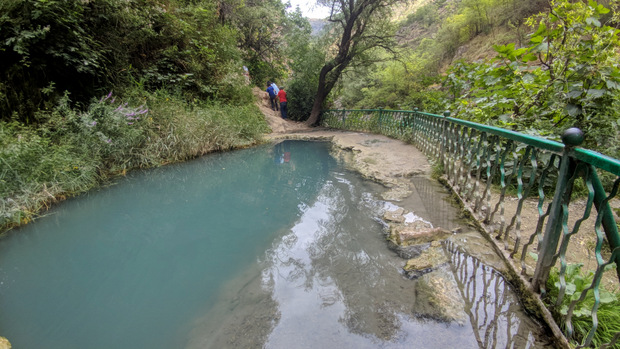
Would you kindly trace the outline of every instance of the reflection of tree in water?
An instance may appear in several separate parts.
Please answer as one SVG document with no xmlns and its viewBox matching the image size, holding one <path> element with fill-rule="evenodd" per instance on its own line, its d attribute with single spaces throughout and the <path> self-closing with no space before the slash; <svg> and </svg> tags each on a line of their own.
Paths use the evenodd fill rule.
<svg viewBox="0 0 620 349">
<path fill-rule="evenodd" d="M 345 308 L 338 321 L 351 333 L 370 338 L 378 342 L 384 341 L 397 342 L 406 335 L 402 329 L 404 319 L 416 317 L 422 322 L 448 326 L 441 317 L 437 317 L 437 310 L 424 295 L 418 295 L 416 291 L 419 281 L 407 280 L 396 271 L 403 261 L 395 259 L 393 254 L 380 252 L 386 250 L 385 242 L 380 235 L 381 225 L 371 219 L 378 211 L 377 204 L 361 190 L 361 183 L 352 183 L 336 175 L 323 189 L 317 199 L 328 209 L 327 215 L 319 220 L 318 227 L 303 248 L 303 253 L 290 255 L 289 251 L 301 246 L 301 237 L 293 234 L 280 246 L 286 246 L 279 251 L 278 260 L 274 265 L 280 277 L 303 288 L 309 293 L 318 291 L 324 308 L 340 302 Z M 453 263 L 456 283 L 452 282 L 443 286 L 457 288 L 456 297 L 465 301 L 464 309 L 472 325 L 471 336 L 480 348 L 497 348 L 514 345 L 520 349 L 541 345 L 535 338 L 538 334 L 536 326 L 521 309 L 518 301 L 501 275 L 479 261 L 456 250 L 453 244 L 451 250 L 447 251 Z"/>
<path fill-rule="evenodd" d="M 462 251 L 453 243 L 448 241 L 445 246 L 451 256 L 452 270 L 460 292 L 465 303 L 465 311 L 469 318 L 477 342 L 480 348 L 532 348 L 540 337 L 540 325 L 529 319 L 523 312 L 516 297 L 510 290 L 510 286 L 499 272 L 484 264 L 476 258 L 468 255 Z M 536 346 L 547 346 L 552 344 L 538 342 Z"/>
<path fill-rule="evenodd" d="M 372 239 L 372 235 L 381 231 L 381 224 L 370 219 L 377 214 L 376 204 L 367 194 L 360 191 L 361 183 L 351 183 L 342 178 L 337 177 L 324 190 L 320 198 L 329 209 L 329 220 L 320 221 L 320 226 L 307 250 L 311 265 L 299 267 L 304 269 L 306 289 L 311 289 L 314 282 L 324 285 L 334 284 L 338 294 L 331 293 L 321 294 L 322 301 L 327 306 L 340 299 L 347 309 L 338 321 L 348 328 L 350 332 L 361 335 L 373 335 L 382 340 L 389 340 L 395 337 L 400 329 L 400 324 L 396 314 L 409 313 L 413 296 L 412 283 L 405 280 L 396 272 L 394 262 L 389 253 L 376 253 L 377 250 L 386 249 L 385 243 L 379 235 Z M 399 292 L 393 291 L 400 288 Z"/>
<path fill-rule="evenodd" d="M 498 348 L 504 343 L 527 343 L 528 338 L 501 340 L 509 334 L 521 334 L 512 327 L 524 327 L 517 316 L 525 316 L 512 309 L 509 326 L 510 331 L 491 322 L 503 321 L 487 310 L 487 317 L 476 317 L 473 331 L 454 322 L 445 323 L 437 316 L 429 299 L 419 291 L 423 287 L 420 280 L 408 280 L 397 271 L 405 262 L 388 249 L 382 231 L 382 225 L 374 220 L 380 210 L 379 205 L 366 190 L 368 183 L 356 177 L 335 172 L 319 158 L 308 166 L 295 162 L 305 156 L 303 148 L 296 148 L 295 143 L 277 145 L 269 156 L 269 165 L 262 162 L 275 187 L 266 187 L 265 192 L 274 192 L 282 197 L 298 197 L 305 206 L 301 207 L 298 222 L 268 251 L 262 271 L 253 273 L 262 275 L 243 285 L 244 290 L 226 292 L 234 307 L 222 307 L 223 329 L 212 335 L 207 334 L 211 343 L 223 343 L 230 347 L 341 347 L 345 348 L 410 347 L 412 343 L 426 348 L 461 347 L 491 347 L 494 342 Z M 475 296 L 487 299 L 469 298 L 471 291 L 460 291 L 447 266 L 441 270 L 449 275 L 447 287 L 451 287 L 460 301 L 459 291 L 468 302 L 467 315 L 474 313 L 493 298 L 498 298 L 503 307 L 518 307 L 516 299 L 503 288 L 491 296 L 478 291 Z M 476 285 L 495 287 L 504 281 L 496 275 L 497 281 L 477 281 Z M 469 275 L 455 277 L 461 285 L 469 285 Z M 310 167 L 319 168 L 319 173 L 310 178 L 306 172 Z M 310 195 L 297 193 L 304 185 L 310 190 Z M 289 152 L 288 163 L 282 155 Z M 453 263 L 462 266 L 458 259 L 453 259 Z M 323 178 L 321 184 L 311 179 Z M 291 207 L 283 207 L 283 211 L 291 211 Z M 283 194 L 277 190 L 284 185 Z"/>
</svg>

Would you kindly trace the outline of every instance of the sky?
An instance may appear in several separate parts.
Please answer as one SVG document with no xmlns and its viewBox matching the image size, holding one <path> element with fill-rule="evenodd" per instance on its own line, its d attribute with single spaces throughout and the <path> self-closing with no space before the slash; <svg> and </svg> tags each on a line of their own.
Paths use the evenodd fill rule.
<svg viewBox="0 0 620 349">
<path fill-rule="evenodd" d="M 329 14 L 329 8 L 325 7 L 321 7 L 317 6 L 315 1 L 309 0 L 289 0 L 292 7 L 288 10 L 291 11 L 295 9 L 297 5 L 299 5 L 303 15 L 309 18 L 317 18 L 321 19 L 326 18 Z"/>
</svg>

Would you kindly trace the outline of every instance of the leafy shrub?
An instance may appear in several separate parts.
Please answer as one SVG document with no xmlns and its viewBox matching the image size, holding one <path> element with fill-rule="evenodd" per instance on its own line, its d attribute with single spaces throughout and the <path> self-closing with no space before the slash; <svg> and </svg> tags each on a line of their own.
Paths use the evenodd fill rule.
<svg viewBox="0 0 620 349">
<path fill-rule="evenodd" d="M 581 269 L 584 264 L 575 264 L 567 266 L 564 278 L 566 284 L 565 295 L 560 305 L 555 305 L 555 301 L 558 297 L 560 288 L 559 272 L 556 268 L 551 272 L 547 284 L 548 292 L 546 298 L 547 303 L 551 308 L 556 320 L 565 333 L 567 329 L 566 318 L 571 303 L 580 299 L 583 292 L 587 292 L 584 300 L 576 304 L 571 321 L 574 329 L 573 342 L 582 343 L 589 333 L 592 327 L 592 312 L 595 302 L 593 290 L 587 290 L 592 284 L 594 273 L 590 272 L 583 273 Z M 611 342 L 616 333 L 620 331 L 620 300 L 618 296 L 599 287 L 600 304 L 597 311 L 598 327 L 590 344 L 595 347 Z"/>
<path fill-rule="evenodd" d="M 68 90 L 75 105 L 88 105 L 91 98 L 111 89 L 122 91 L 131 84 L 153 91 L 164 87 L 188 99 L 215 99 L 235 102 L 240 98 L 247 102 L 247 90 L 242 89 L 242 53 L 237 46 L 241 36 L 238 27 L 221 22 L 216 2 L 209 1 L 144 1 L 136 0 L 66 1 L 9 0 L 0 2 L 0 64 L 0 120 L 8 120 L 12 118 L 28 123 L 37 121 L 34 116 L 40 108 L 50 110 Z"/>
<path fill-rule="evenodd" d="M 494 46 L 498 54 L 492 63 L 456 63 L 450 70 L 444 84 L 453 96 L 452 109 L 456 111 L 455 115 L 478 122 L 511 127 L 520 131 L 536 130 L 542 136 L 557 136 L 568 127 L 580 127 L 587 135 L 584 145 L 612 156 L 620 156 L 618 138 L 620 130 L 620 101 L 617 97 L 620 90 L 620 71 L 617 50 L 620 45 L 619 30 L 601 22 L 602 18 L 609 15 L 610 10 L 594 1 L 588 3 L 557 0 L 551 13 L 530 18 L 529 23 L 538 29 L 531 35 L 529 46 L 519 48 L 514 44 Z"/>
<path fill-rule="evenodd" d="M 310 37 L 310 27 L 308 23 L 306 26 L 300 25 L 298 30 L 292 31 L 288 34 L 288 41 L 290 45 L 288 53 L 291 57 L 290 65 L 293 73 L 286 85 L 288 105 L 288 114 L 290 119 L 304 121 L 309 117 L 313 106 L 318 86 L 318 79 L 320 71 L 325 61 L 325 52 L 323 49 L 323 43 Z"/>
</svg>

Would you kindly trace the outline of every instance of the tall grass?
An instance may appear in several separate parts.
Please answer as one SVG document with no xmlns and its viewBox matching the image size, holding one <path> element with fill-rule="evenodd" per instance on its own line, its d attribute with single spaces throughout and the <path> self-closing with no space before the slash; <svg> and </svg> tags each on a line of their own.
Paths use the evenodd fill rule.
<svg viewBox="0 0 620 349">
<path fill-rule="evenodd" d="M 87 191 L 111 177 L 135 168 L 151 167 L 185 160 L 211 152 L 225 150 L 255 144 L 269 129 L 260 111 L 253 105 L 234 106 L 221 104 L 189 102 L 164 92 L 147 93 L 138 92 L 123 100 L 111 93 L 90 104 L 86 111 L 81 112 L 70 107 L 70 100 L 66 95 L 54 110 L 39 112 L 37 117 L 40 122 L 36 127 L 23 125 L 16 122 L 0 122 L 0 233 L 30 221 L 53 202 Z"/>
<path fill-rule="evenodd" d="M 578 300 L 585 291 L 586 295 L 582 301 L 576 304 L 571 321 L 574 329 L 572 338 L 568 338 L 575 344 L 582 343 L 593 327 L 592 312 L 595 302 L 593 290 L 588 290 L 592 283 L 594 274 L 592 271 L 585 272 L 581 271 L 583 264 L 574 264 L 567 267 L 565 275 L 565 295 L 560 305 L 555 304 L 560 288 L 559 271 L 554 268 L 550 274 L 547 284 L 548 292 L 545 299 L 552 312 L 555 319 L 565 333 L 567 328 L 566 318 L 571 302 Z M 606 290 L 601 285 L 599 288 L 600 302 L 597 312 L 598 326 L 592 339 L 591 346 L 595 348 L 612 341 L 616 333 L 620 332 L 620 295 Z M 605 272 L 615 272 L 615 264 L 614 268 L 610 268 Z M 611 348 L 620 348 L 620 344 L 616 344 Z"/>
</svg>

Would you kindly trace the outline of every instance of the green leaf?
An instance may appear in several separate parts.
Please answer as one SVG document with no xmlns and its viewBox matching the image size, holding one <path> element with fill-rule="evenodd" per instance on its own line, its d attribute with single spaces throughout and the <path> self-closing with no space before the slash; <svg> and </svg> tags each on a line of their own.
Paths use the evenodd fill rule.
<svg viewBox="0 0 620 349">
<path fill-rule="evenodd" d="M 532 252 L 528 252 L 528 255 L 536 261 L 538 261 L 538 254 L 536 254 Z M 619 125 L 620 123 L 620 118 L 618 121 Z"/>
<path fill-rule="evenodd" d="M 620 89 L 620 84 L 616 82 L 611 80 L 607 80 L 606 83 L 607 88 L 609 89 L 613 89 L 617 90 Z"/>
<path fill-rule="evenodd" d="M 601 289 L 600 292 L 600 303 L 603 304 L 611 303 L 615 301 L 616 301 L 616 297 L 611 293 L 607 291 Z"/>
<path fill-rule="evenodd" d="M 600 27 L 601 25 L 600 21 L 597 19 L 593 17 L 589 17 L 586 19 L 586 23 L 589 25 L 593 25 L 597 27 Z"/>
<path fill-rule="evenodd" d="M 529 53 L 525 55 L 524 55 L 522 59 L 525 62 L 530 62 L 535 61 L 539 58 L 533 53 Z"/>
<path fill-rule="evenodd" d="M 535 48 L 531 51 L 534 52 L 544 52 L 548 51 L 549 46 L 548 43 L 544 42 L 540 44 L 534 47 Z"/>
<path fill-rule="evenodd" d="M 582 90 L 572 90 L 567 93 L 567 97 L 573 99 L 573 98 L 577 98 L 581 96 L 582 94 Z"/>
<path fill-rule="evenodd" d="M 595 8 L 597 13 L 602 14 L 606 14 L 610 12 L 610 10 L 611 9 L 607 8 L 601 4 L 597 4 L 597 6 Z"/>
<path fill-rule="evenodd" d="M 589 309 L 585 307 L 582 307 L 578 308 L 573 311 L 573 315 L 576 317 L 590 317 L 592 312 L 591 309 Z"/>
<path fill-rule="evenodd" d="M 544 36 L 545 33 L 546 35 L 547 29 L 546 25 L 542 22 L 541 22 L 537 30 L 532 36 L 532 38 L 536 37 L 537 36 Z"/>
<path fill-rule="evenodd" d="M 545 37 L 539 36 L 532 36 L 530 39 L 530 43 L 534 44 L 538 44 L 542 42 L 544 38 Z"/>
<path fill-rule="evenodd" d="M 499 53 L 506 56 L 511 54 L 514 51 L 515 43 L 511 43 L 507 45 L 493 45 L 494 50 Z"/>
<path fill-rule="evenodd" d="M 499 120 L 501 120 L 503 122 L 507 122 L 511 120 L 511 115 L 513 114 L 503 114 L 498 116 Z"/>
<path fill-rule="evenodd" d="M 587 92 L 587 96 L 593 98 L 598 98 L 602 97 L 605 93 L 606 92 L 605 90 L 597 89 L 589 89 Z"/>
<path fill-rule="evenodd" d="M 578 115 L 582 114 L 581 107 L 577 105 L 571 104 L 567 104 L 564 110 L 569 116 L 574 117 L 578 116 Z"/>
<path fill-rule="evenodd" d="M 530 84 L 534 82 L 535 78 L 535 76 L 533 74 L 527 73 L 523 75 L 522 79 L 524 83 Z"/>
</svg>

